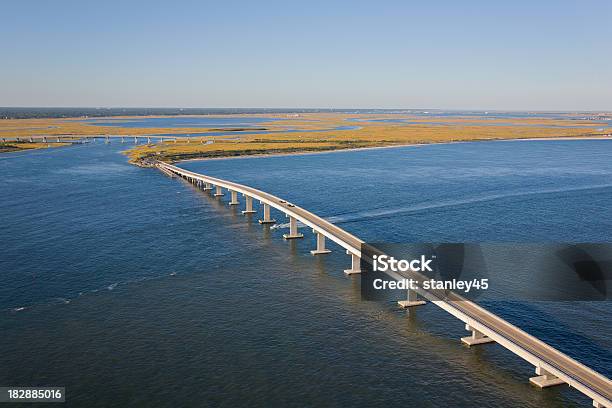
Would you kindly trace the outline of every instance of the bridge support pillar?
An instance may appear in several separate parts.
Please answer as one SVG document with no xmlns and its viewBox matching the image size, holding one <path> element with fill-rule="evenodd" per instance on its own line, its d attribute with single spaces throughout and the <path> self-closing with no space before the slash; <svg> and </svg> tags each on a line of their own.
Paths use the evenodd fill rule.
<svg viewBox="0 0 612 408">
<path fill-rule="evenodd" d="M 46 143 L 47 143 L 47 138 L 43 136 L 43 142 Z"/>
<path fill-rule="evenodd" d="M 209 183 L 205 183 L 203 190 L 212 190 L 212 185 Z"/>
<path fill-rule="evenodd" d="M 123 144 L 125 142 L 124 137 L 121 137 L 121 143 Z"/>
<path fill-rule="evenodd" d="M 331 252 L 330 250 L 326 249 L 325 244 L 325 236 L 321 233 L 313 229 L 313 233 L 315 233 L 317 237 L 317 246 L 316 250 L 312 250 L 310 251 L 312 255 L 318 255 L 327 254 Z"/>
<path fill-rule="evenodd" d="M 237 205 L 239 204 L 238 199 L 238 195 L 236 191 L 230 190 L 231 195 L 231 199 L 229 203 L 230 207 L 232 205 Z"/>
<path fill-rule="evenodd" d="M 540 388 L 544 388 L 559 385 L 566 383 L 543 368 L 538 366 L 535 371 L 538 376 L 529 378 L 530 383 Z"/>
<path fill-rule="evenodd" d="M 150 144 L 151 142 L 151 138 L 149 137 L 147 137 L 147 143 Z"/>
<path fill-rule="evenodd" d="M 418 306 L 426 304 L 426 301 L 420 300 L 418 300 L 418 295 L 416 291 L 409 289 L 407 291 L 407 299 L 405 300 L 398 301 L 398 305 L 403 308 L 408 308 L 416 306 Z"/>
<path fill-rule="evenodd" d="M 276 223 L 276 219 L 271 219 L 270 214 L 270 205 L 268 204 L 262 203 L 263 205 L 263 219 L 260 219 L 259 222 L 261 224 L 272 224 Z"/>
<path fill-rule="evenodd" d="M 473 331 L 471 336 L 461 338 L 461 341 L 465 344 L 469 346 L 477 345 L 482 344 L 494 342 L 495 341 L 470 326 L 466 324 L 465 328 L 469 331 Z"/>
<path fill-rule="evenodd" d="M 137 137 L 134 137 L 134 143 L 137 144 L 138 142 L 138 141 Z"/>
<path fill-rule="evenodd" d="M 217 185 L 218 186 L 214 186 L 216 187 L 214 195 L 215 197 L 219 197 L 224 195 L 222 191 L 222 189 L 221 187 Z"/>
<path fill-rule="evenodd" d="M 245 210 L 242 211 L 242 214 L 252 214 L 256 212 L 256 211 L 253 210 L 252 197 L 247 195 L 244 195 L 245 199 Z"/>
<path fill-rule="evenodd" d="M 286 239 L 292 239 L 303 238 L 303 234 L 299 233 L 298 230 L 297 223 L 297 219 L 291 216 L 289 216 L 290 220 L 289 224 L 290 228 L 289 234 L 283 234 L 283 238 Z"/>
<path fill-rule="evenodd" d="M 166 169 L 160 166 L 157 166 L 160 171 L 161 171 L 169 177 L 171 178 L 175 178 L 175 175 L 173 173 Z"/>
<path fill-rule="evenodd" d="M 347 269 L 343 271 L 346 275 L 359 274 L 361 273 L 360 264 L 360 257 L 357 255 L 347 250 L 346 253 L 351 256 L 351 269 Z"/>
<path fill-rule="evenodd" d="M 33 143 L 34 141 L 32 137 L 29 138 L 30 143 Z"/>
<path fill-rule="evenodd" d="M 59 143 L 60 142 L 60 138 L 58 136 L 57 138 L 57 142 Z"/>
</svg>

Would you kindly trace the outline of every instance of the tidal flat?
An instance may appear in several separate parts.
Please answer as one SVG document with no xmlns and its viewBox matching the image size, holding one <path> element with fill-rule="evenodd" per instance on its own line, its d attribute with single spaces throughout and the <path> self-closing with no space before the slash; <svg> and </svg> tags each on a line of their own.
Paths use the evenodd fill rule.
<svg viewBox="0 0 612 408">
<path fill-rule="evenodd" d="M 275 131 L 253 134 L 237 134 L 235 138 L 208 137 L 190 138 L 178 136 L 172 140 L 167 140 L 161 143 L 138 146 L 127 152 L 134 163 L 151 157 L 165 161 L 176 161 L 194 159 L 276 154 L 302 153 L 393 146 L 492 140 L 558 138 L 604 138 L 610 136 L 609 122 L 604 121 L 582 120 L 574 118 L 530 118 L 428 117 L 390 114 L 378 115 L 328 113 L 330 114 L 301 114 L 297 116 L 273 115 L 274 122 L 259 124 Z M 347 127 L 347 123 L 359 125 Z"/>
<path fill-rule="evenodd" d="M 394 146 L 491 140 L 558 138 L 611 138 L 612 129 L 610 121 L 604 116 L 577 114 L 531 114 L 501 113 L 493 115 L 484 112 L 479 115 L 457 112 L 451 115 L 436 113 L 318 113 L 283 113 L 216 115 L 136 116 L 117 116 L 92 119 L 88 118 L 6 119 L 0 120 L 0 136 L 5 144 L 15 146 L 16 137 L 22 139 L 19 147 L 2 150 L 48 147 L 47 143 L 36 143 L 43 137 L 84 138 L 112 136 L 121 137 L 156 137 L 125 151 L 134 164 L 149 158 L 172 162 L 181 160 L 316 152 Z M 33 137 L 34 143 L 24 142 Z"/>
</svg>

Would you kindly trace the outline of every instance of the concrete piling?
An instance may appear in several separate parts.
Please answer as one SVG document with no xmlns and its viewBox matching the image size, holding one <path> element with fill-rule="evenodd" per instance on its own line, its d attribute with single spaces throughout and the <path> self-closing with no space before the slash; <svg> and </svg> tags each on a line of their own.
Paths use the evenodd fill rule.
<svg viewBox="0 0 612 408">
<path fill-rule="evenodd" d="M 263 219 L 260 219 L 259 222 L 261 224 L 272 224 L 276 223 L 276 219 L 271 219 L 270 214 L 270 205 L 268 204 L 262 203 L 263 205 Z"/>
<path fill-rule="evenodd" d="M 289 224 L 290 228 L 289 234 L 283 234 L 283 238 L 288 240 L 290 239 L 294 239 L 303 238 L 304 235 L 298 232 L 297 221 L 297 219 L 291 216 L 289 216 L 290 220 Z"/>
<path fill-rule="evenodd" d="M 252 197 L 247 195 L 244 195 L 245 199 L 245 210 L 242 211 L 242 214 L 251 214 L 256 212 L 257 211 L 253 210 Z"/>
<path fill-rule="evenodd" d="M 540 388 L 545 388 L 553 386 L 565 384 L 565 382 L 549 372 L 542 367 L 539 366 L 535 368 L 536 377 L 530 377 L 530 383 Z"/>
<path fill-rule="evenodd" d="M 418 306 L 426 304 L 426 301 L 422 300 L 418 300 L 418 296 L 417 292 L 411 289 L 407 289 L 407 299 L 405 300 L 398 301 L 398 305 L 403 308 L 408 308 L 416 306 Z"/>
<path fill-rule="evenodd" d="M 475 345 L 484 344 L 493 342 L 495 341 L 485 335 L 474 328 L 467 324 L 466 323 L 465 329 L 472 332 L 471 336 L 461 338 L 462 343 L 466 344 L 469 347 Z"/>
<path fill-rule="evenodd" d="M 239 203 L 238 199 L 238 195 L 236 191 L 230 190 L 231 195 L 231 199 L 229 203 L 230 206 L 234 205 L 238 205 Z"/>
<path fill-rule="evenodd" d="M 317 238 L 317 246 L 316 250 L 312 250 L 310 251 L 312 255 L 318 255 L 327 254 L 331 252 L 329 249 L 326 249 L 325 244 L 325 236 L 321 233 L 313 229 L 313 233 L 315 233 Z"/>
<path fill-rule="evenodd" d="M 351 256 L 351 269 L 347 269 L 343 272 L 347 275 L 359 274 L 361 273 L 360 264 L 360 257 L 357 255 L 347 250 L 346 253 Z"/>
</svg>

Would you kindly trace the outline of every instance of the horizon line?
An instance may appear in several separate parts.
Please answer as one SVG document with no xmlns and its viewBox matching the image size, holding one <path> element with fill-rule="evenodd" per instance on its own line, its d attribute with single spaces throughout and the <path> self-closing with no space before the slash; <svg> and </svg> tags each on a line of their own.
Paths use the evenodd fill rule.
<svg viewBox="0 0 612 408">
<path fill-rule="evenodd" d="M 567 110 L 551 109 L 510 109 L 488 108 L 424 108 L 414 107 L 410 108 L 402 107 L 340 107 L 192 107 L 170 106 L 0 106 L 0 109 L 85 109 L 100 110 L 123 109 L 152 109 L 203 110 L 276 110 L 289 111 L 312 110 L 335 111 L 348 111 L 353 110 L 357 111 L 370 110 L 399 111 L 443 111 L 466 112 L 474 111 L 479 112 L 521 112 L 550 113 L 612 113 L 612 109 L 571 109 Z"/>
</svg>

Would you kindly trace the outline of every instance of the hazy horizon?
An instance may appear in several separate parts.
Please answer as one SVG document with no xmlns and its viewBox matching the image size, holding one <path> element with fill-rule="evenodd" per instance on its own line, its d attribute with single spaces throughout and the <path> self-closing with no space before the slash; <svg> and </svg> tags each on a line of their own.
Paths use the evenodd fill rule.
<svg viewBox="0 0 612 408">
<path fill-rule="evenodd" d="M 191 1 L 168 3 L 149 1 L 86 3 L 73 1 L 45 2 L 29 0 L 4 4 L 5 20 L 0 29 L 5 40 L 0 47 L 3 57 L 0 74 L 3 79 L 0 106 L 34 108 L 87 107 L 237 109 L 356 109 L 605 112 L 612 111 L 612 56 L 610 52 L 612 3 L 606 0 L 533 2 L 520 0 L 507 5 L 475 0 L 464 4 L 450 1 L 418 2 L 323 2 L 291 3 L 272 1 L 255 3 L 239 1 L 231 4 Z"/>
<path fill-rule="evenodd" d="M 223 106 L 213 107 L 181 106 L 78 106 L 33 106 L 0 106 L 0 109 L 78 109 L 105 110 L 119 110 L 124 109 L 135 110 L 139 109 L 180 110 L 234 110 L 238 111 L 247 110 L 260 110 L 289 111 L 293 112 L 302 111 L 349 111 L 353 110 L 358 111 L 370 110 L 374 111 L 378 110 L 383 111 L 413 111 L 417 112 L 430 111 L 457 112 L 518 112 L 523 113 L 527 112 L 542 113 L 612 113 L 612 109 L 568 110 L 525 109 L 498 109 L 476 108 L 447 108 L 425 107 L 400 107 L 382 108 L 374 106 L 370 107 L 269 107 L 262 106 L 242 107 L 238 106 L 234 107 Z"/>
</svg>

